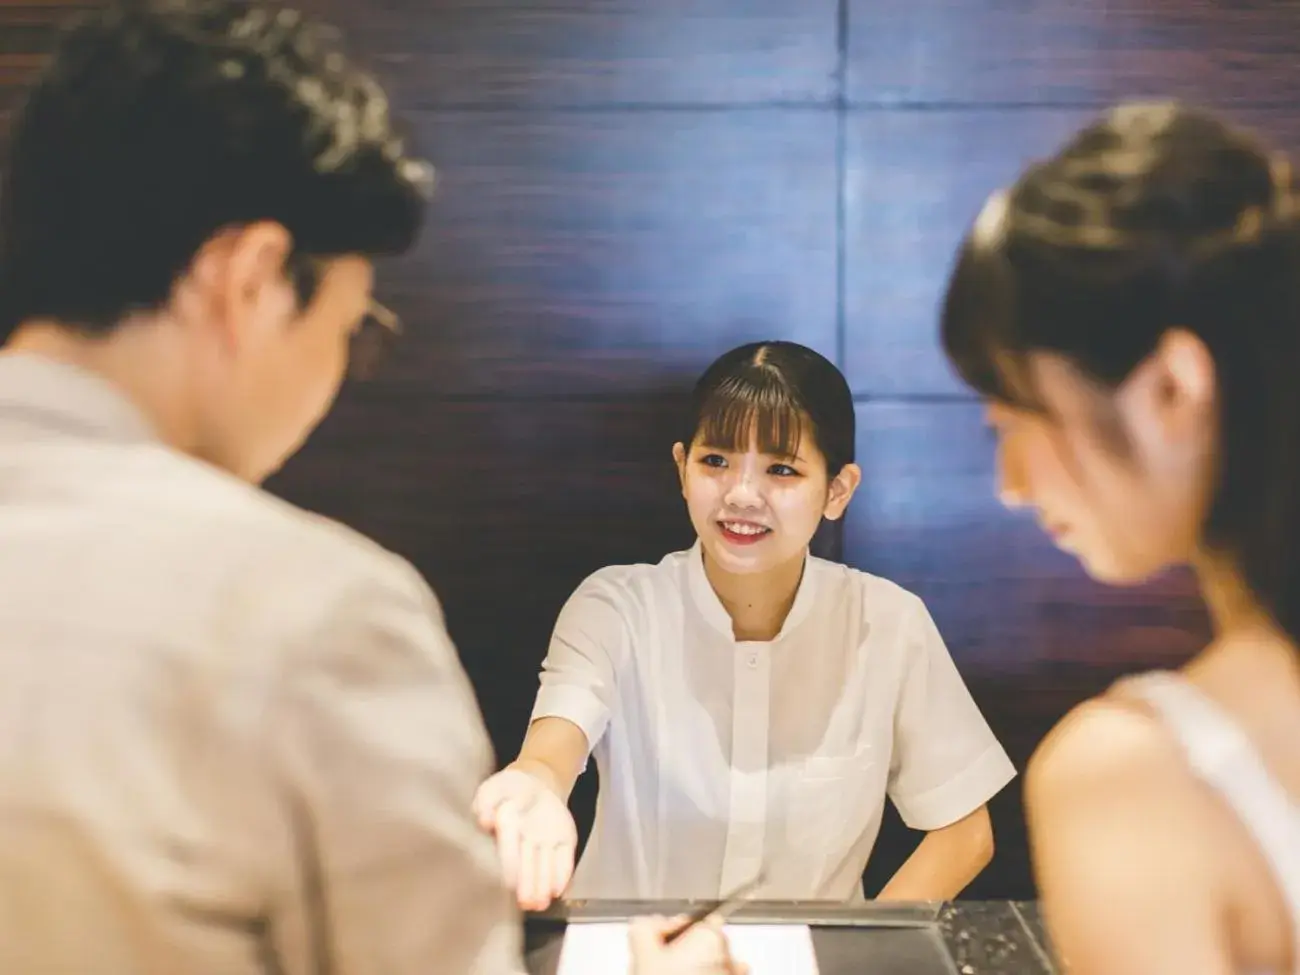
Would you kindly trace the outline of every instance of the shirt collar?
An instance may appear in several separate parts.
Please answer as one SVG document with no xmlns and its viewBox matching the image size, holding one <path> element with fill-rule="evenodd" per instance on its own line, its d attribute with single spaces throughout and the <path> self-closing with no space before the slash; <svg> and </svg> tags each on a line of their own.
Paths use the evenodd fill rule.
<svg viewBox="0 0 1300 975">
<path fill-rule="evenodd" d="M 698 537 L 687 556 L 687 582 L 693 601 L 709 625 L 724 634 L 729 639 L 735 638 L 731 619 L 709 581 L 704 568 L 702 542 Z M 808 613 L 815 599 L 816 576 L 810 555 L 805 554 L 803 569 L 794 602 L 774 642 L 779 641 L 795 630 Z"/>
<path fill-rule="evenodd" d="M 157 439 L 156 431 L 148 419 L 114 383 L 88 370 L 33 353 L 5 352 L 0 355 L 0 421 L 92 438 L 131 442 L 153 441 Z"/>
</svg>

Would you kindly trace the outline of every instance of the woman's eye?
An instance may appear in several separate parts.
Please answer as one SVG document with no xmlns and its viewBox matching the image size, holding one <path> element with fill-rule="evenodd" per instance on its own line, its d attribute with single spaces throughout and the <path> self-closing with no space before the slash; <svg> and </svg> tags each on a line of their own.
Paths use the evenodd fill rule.
<svg viewBox="0 0 1300 975">
<path fill-rule="evenodd" d="M 783 477 L 797 476 L 798 472 L 791 466 L 783 464 L 776 464 L 769 467 L 769 472 L 775 475 Z"/>
<path fill-rule="evenodd" d="M 700 457 L 700 462 L 706 466 L 719 468 L 726 466 L 725 458 L 717 454 L 707 454 Z"/>
</svg>

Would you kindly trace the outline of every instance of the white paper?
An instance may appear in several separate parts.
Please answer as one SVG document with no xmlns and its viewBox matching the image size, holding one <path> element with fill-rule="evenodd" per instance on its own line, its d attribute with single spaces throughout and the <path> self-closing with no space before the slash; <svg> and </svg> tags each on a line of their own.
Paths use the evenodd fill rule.
<svg viewBox="0 0 1300 975">
<path fill-rule="evenodd" d="M 728 924 L 723 927 L 733 958 L 748 965 L 751 975 L 818 975 L 810 927 L 798 924 Z M 556 975 L 623 975 L 631 970 L 627 922 L 588 922 L 575 921 L 567 925 Z"/>
</svg>

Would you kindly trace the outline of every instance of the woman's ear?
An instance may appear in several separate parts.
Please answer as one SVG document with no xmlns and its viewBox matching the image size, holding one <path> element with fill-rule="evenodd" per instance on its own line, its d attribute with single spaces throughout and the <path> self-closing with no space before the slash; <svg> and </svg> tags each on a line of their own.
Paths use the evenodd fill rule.
<svg viewBox="0 0 1300 975">
<path fill-rule="evenodd" d="M 1199 337 L 1183 329 L 1174 328 L 1165 332 L 1154 351 L 1137 366 L 1121 386 L 1118 401 L 1130 425 L 1140 427 L 1146 439 L 1156 439 L 1169 444 L 1198 443 L 1205 439 L 1205 432 L 1212 428 L 1216 402 L 1216 369 L 1212 354 Z"/>
<path fill-rule="evenodd" d="M 678 472 L 679 482 L 684 490 L 685 470 L 687 455 L 686 449 L 683 443 L 678 442 L 673 445 L 672 452 L 673 459 Z"/>
<path fill-rule="evenodd" d="M 838 520 L 842 516 L 861 481 L 861 468 L 853 463 L 847 463 L 830 482 L 827 500 L 823 515 L 828 520 Z"/>
</svg>

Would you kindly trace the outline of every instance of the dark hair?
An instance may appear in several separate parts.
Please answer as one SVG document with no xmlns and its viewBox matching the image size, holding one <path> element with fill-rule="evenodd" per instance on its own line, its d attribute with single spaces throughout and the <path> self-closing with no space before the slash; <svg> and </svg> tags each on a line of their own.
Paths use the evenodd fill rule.
<svg viewBox="0 0 1300 975">
<path fill-rule="evenodd" d="M 810 348 L 788 341 L 765 341 L 744 345 L 726 352 L 709 366 L 697 383 L 692 394 L 684 444 L 688 446 L 698 438 L 707 445 L 732 450 L 745 450 L 756 433 L 760 450 L 777 456 L 794 457 L 805 431 L 825 456 L 829 477 L 834 477 L 855 457 L 855 416 L 851 392 L 843 375 L 834 364 Z"/>
<path fill-rule="evenodd" d="M 0 198 L 0 341 L 25 319 L 45 316 L 88 332 L 108 332 L 129 313 L 159 308 L 202 244 L 222 228 L 264 220 L 282 224 L 294 238 L 294 259 L 356 255 L 375 257 L 405 252 L 419 235 L 431 170 L 408 156 L 390 118 L 384 91 L 342 55 L 333 32 L 293 11 L 258 0 L 123 0 L 89 15 L 69 30 L 14 123 Z"/>
<path fill-rule="evenodd" d="M 1164 332 L 1177 326 L 1198 336 L 1212 356 L 1216 367 L 1219 442 L 1215 491 L 1201 539 L 1208 549 L 1232 557 L 1256 598 L 1294 640 L 1300 636 L 1300 397 L 1300 212 L 1287 160 L 1209 114 L 1171 104 L 1122 104 L 1072 138 L 1058 154 L 1029 168 L 1009 192 L 992 199 L 961 247 L 943 309 L 942 338 L 947 355 L 966 382 L 991 399 L 1029 407 L 1041 405 L 1024 366 L 1030 351 L 1058 353 L 1103 386 L 1115 387 L 1152 353 Z"/>
</svg>

